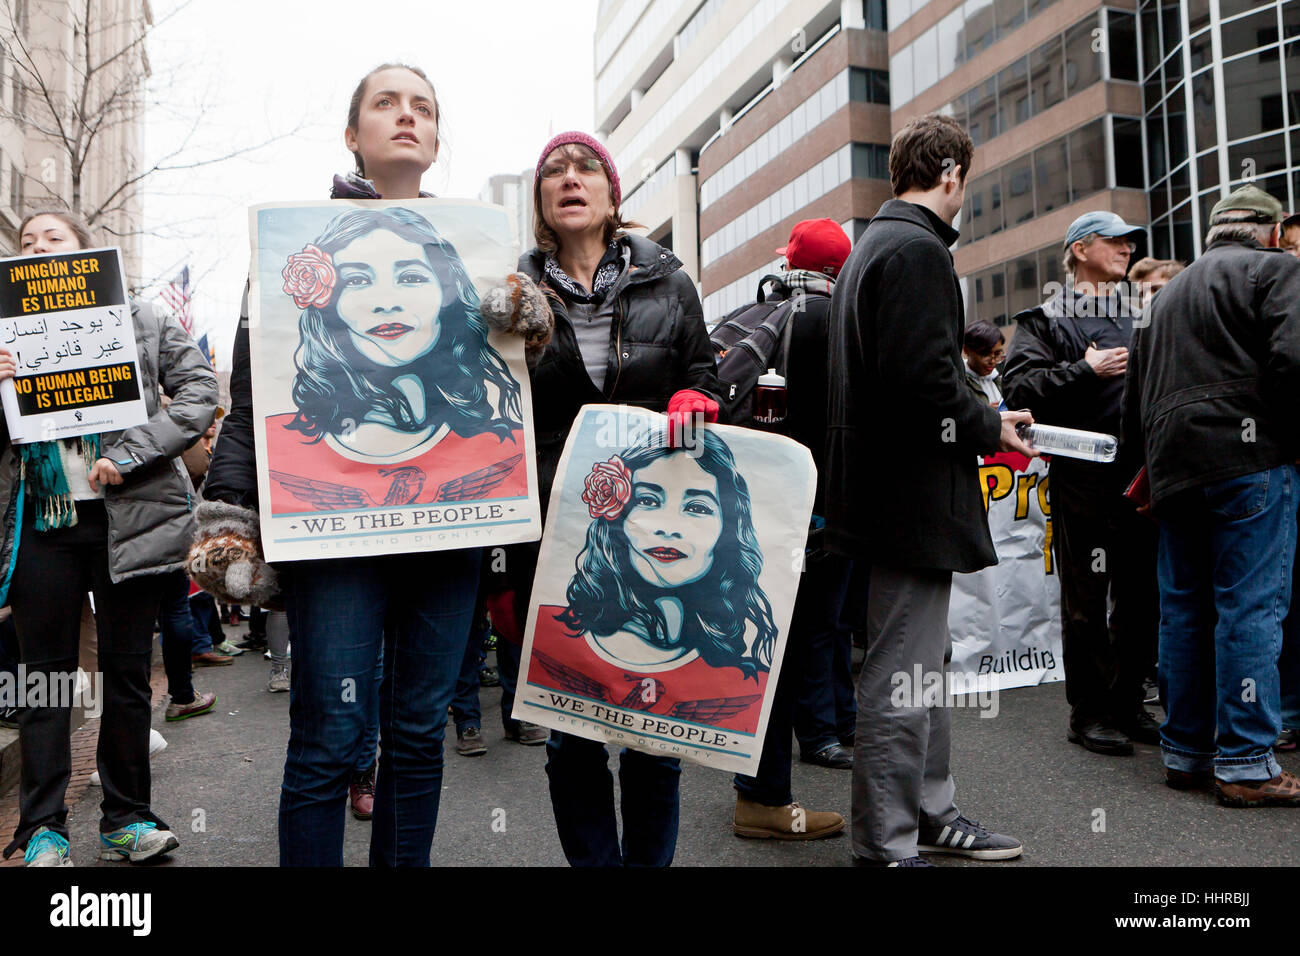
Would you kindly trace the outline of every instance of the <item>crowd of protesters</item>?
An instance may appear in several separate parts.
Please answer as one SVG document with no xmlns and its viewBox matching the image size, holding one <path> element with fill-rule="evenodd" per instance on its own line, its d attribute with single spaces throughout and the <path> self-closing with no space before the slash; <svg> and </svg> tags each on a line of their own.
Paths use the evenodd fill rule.
<svg viewBox="0 0 1300 956">
<path fill-rule="evenodd" d="M 1160 746 L 1170 788 L 1212 788 L 1225 806 L 1300 806 L 1300 784 L 1273 756 L 1300 738 L 1300 613 L 1290 614 L 1300 488 L 1300 218 L 1251 185 L 1214 206 L 1204 254 L 1192 264 L 1133 258 L 1141 230 L 1106 209 L 1081 214 L 1061 237 L 1067 284 L 1016 317 L 1013 334 L 987 321 L 969 324 L 951 252 L 975 147 L 957 121 L 935 114 L 911 120 L 894 136 L 889 164 L 892 193 L 854 245 L 833 220 L 800 221 L 779 251 L 785 267 L 760 283 L 757 303 L 728 316 L 731 329 L 776 314 L 789 326 L 776 361 L 789 396 L 785 433 L 811 450 L 819 477 L 804 566 L 756 775 L 737 775 L 733 832 L 744 838 L 826 839 L 849 827 L 855 864 L 929 867 L 921 852 L 996 861 L 1021 856 L 1022 844 L 960 812 L 949 764 L 955 743 L 946 707 L 896 704 L 895 674 L 942 674 L 952 651 L 947 619 L 953 578 L 997 563 L 979 484 L 978 457 L 1004 452 L 1037 457 L 1021 430 L 1036 421 L 1109 434 L 1122 440 L 1117 461 L 1050 460 L 1052 545 L 1059 570 L 1068 739 L 1101 756 L 1133 755 L 1135 743 Z M 428 866 L 439 806 L 449 712 L 460 757 L 487 752 L 478 687 L 499 682 L 505 739 L 541 746 L 560 845 L 572 866 L 670 865 L 680 823 L 679 760 L 630 748 L 618 754 L 621 819 L 605 744 L 515 719 L 511 713 L 539 544 L 512 545 L 500 569 L 478 549 L 276 564 L 280 595 L 251 608 L 248 640 L 230 645 L 220 622 L 239 618 L 183 572 L 186 554 L 232 534 L 257 555 L 258 490 L 246 290 L 233 356 L 230 409 L 217 433 L 216 375 L 179 323 L 132 304 L 150 421 L 122 432 L 14 446 L 2 434 L 0 567 L 12 624 L 1 622 L 0 665 L 54 673 L 76 671 L 83 595 L 94 593 L 99 666 L 107 683 L 96 768 L 103 792 L 100 856 L 137 862 L 175 851 L 180 841 L 150 808 L 149 651 L 157 622 L 168 686 L 168 722 L 210 714 L 217 696 L 194 687 L 194 667 L 228 666 L 238 652 L 266 652 L 269 693 L 289 691 L 289 737 L 278 818 L 281 865 L 342 865 L 345 814 L 371 821 L 370 864 Z M 514 309 L 493 328 L 522 336 L 531 380 L 540 500 L 545 510 L 569 429 L 583 405 L 624 403 L 668 414 L 670 449 L 690 422 L 736 421 L 695 287 L 670 249 L 628 232 L 615 162 L 595 137 L 570 131 L 545 143 L 534 170 L 534 243 L 509 279 Z M 432 84 L 418 68 L 386 63 L 361 79 L 350 101 L 343 137 L 357 168 L 333 181 L 333 199 L 415 199 L 440 147 L 440 106 Z M 21 820 L 5 855 L 23 848 L 29 866 L 68 865 L 69 705 L 0 712 L 22 738 Z M 794 742 L 803 761 L 846 773 L 853 817 L 800 807 L 791 788 Z M 31 215 L 18 230 L 23 255 L 90 246 L 85 227 L 64 212 Z M 910 462 L 907 471 L 876 467 L 881 447 Z M 865 648 L 855 690 L 850 665 L 855 632 Z M 356 676 L 356 698 L 340 700 L 339 679 Z M 0 380 L 15 375 L 14 358 L 0 348 Z M 487 646 L 496 647 L 496 673 L 485 670 Z"/>
</svg>

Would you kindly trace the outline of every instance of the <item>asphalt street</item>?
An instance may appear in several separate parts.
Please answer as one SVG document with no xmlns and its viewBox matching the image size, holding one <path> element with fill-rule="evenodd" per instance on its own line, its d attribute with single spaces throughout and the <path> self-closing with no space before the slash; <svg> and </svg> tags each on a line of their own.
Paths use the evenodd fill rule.
<svg viewBox="0 0 1300 956">
<path fill-rule="evenodd" d="M 1026 848 L 1021 860 L 1000 865 L 934 857 L 936 864 L 958 866 L 1265 866 L 1300 864 L 1300 842 L 1294 839 L 1295 812 L 1220 808 L 1209 793 L 1178 793 L 1165 787 L 1157 748 L 1139 745 L 1135 757 L 1102 757 L 1067 742 L 1064 684 L 1001 693 L 996 717 L 984 718 L 977 709 L 955 708 L 953 767 L 960 809 L 985 825 L 1017 836 Z M 214 713 L 168 725 L 159 706 L 154 722 L 169 744 L 153 761 L 153 807 L 178 835 L 182 845 L 163 866 L 277 865 L 276 811 L 288 730 L 288 695 L 266 692 L 268 664 L 259 653 L 245 653 L 227 667 L 198 669 L 194 684 L 220 696 Z M 443 796 L 431 861 L 434 865 L 553 866 L 565 863 L 555 831 L 544 774 L 545 747 L 523 747 L 502 738 L 498 716 L 499 688 L 481 691 L 488 754 L 467 759 L 447 750 Z M 728 774 L 686 764 L 681 783 L 682 807 L 676 866 L 845 866 L 852 863 L 848 836 L 799 843 L 737 839 L 729 828 L 736 798 Z M 794 767 L 794 795 L 806 808 L 850 813 L 850 774 L 797 762 Z M 94 863 L 99 790 L 91 788 L 69 817 L 72 857 L 80 866 Z M 347 817 L 345 863 L 360 866 L 368 860 L 369 824 Z M 1300 772 L 1300 756 L 1279 754 L 1283 767 Z M 243 626 L 227 630 L 236 640 L 246 632 Z"/>
</svg>

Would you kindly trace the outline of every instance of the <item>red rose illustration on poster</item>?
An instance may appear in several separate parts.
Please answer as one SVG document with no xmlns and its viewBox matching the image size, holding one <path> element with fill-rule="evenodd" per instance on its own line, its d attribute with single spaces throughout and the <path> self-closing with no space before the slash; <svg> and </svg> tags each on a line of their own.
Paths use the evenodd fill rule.
<svg viewBox="0 0 1300 956">
<path fill-rule="evenodd" d="M 290 255 L 288 262 L 282 272 L 284 280 L 284 292 L 292 297 L 299 308 L 322 307 L 329 303 L 337 278 L 330 256 L 313 244 L 307 244 L 302 252 Z"/>
<path fill-rule="evenodd" d="M 589 515 L 593 518 L 615 519 L 621 515 L 632 496 L 631 473 L 619 456 L 613 456 L 608 461 L 595 463 L 591 472 L 586 478 L 582 501 L 588 505 Z"/>
</svg>

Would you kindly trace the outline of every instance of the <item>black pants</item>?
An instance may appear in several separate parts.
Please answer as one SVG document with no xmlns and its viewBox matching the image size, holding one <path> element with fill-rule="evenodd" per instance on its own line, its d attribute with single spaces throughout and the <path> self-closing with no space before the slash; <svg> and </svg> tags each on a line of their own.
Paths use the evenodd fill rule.
<svg viewBox="0 0 1300 956">
<path fill-rule="evenodd" d="M 153 626 L 159 610 L 164 579 L 161 575 L 144 575 L 115 584 L 110 580 L 107 545 L 108 531 L 103 501 L 79 502 L 77 526 L 38 533 L 33 527 L 31 501 L 26 503 L 18 555 L 10 590 L 10 601 L 29 687 L 34 673 L 44 675 L 51 690 L 75 687 L 82 605 L 86 591 L 94 591 L 102 713 L 96 759 L 103 789 L 101 832 L 109 832 L 135 822 L 164 823 L 150 811 L 149 731 L 151 718 L 149 671 Z M 65 793 L 70 776 L 70 736 L 71 702 L 63 692 L 40 706 L 25 707 L 19 725 L 22 754 L 19 825 L 5 856 L 26 845 L 34 830 L 45 825 L 67 838 Z"/>
<path fill-rule="evenodd" d="M 1157 525 L 1135 512 L 1113 475 L 1083 468 L 1072 462 L 1062 469 L 1058 460 L 1051 465 L 1051 513 L 1053 546 L 1061 587 L 1062 635 L 1067 698 L 1074 727 L 1092 720 L 1125 722 L 1135 716 L 1142 704 L 1142 680 L 1152 671 L 1158 643 L 1159 595 L 1156 575 Z M 1114 468 L 1109 465 L 1095 465 L 1093 469 Z"/>
</svg>

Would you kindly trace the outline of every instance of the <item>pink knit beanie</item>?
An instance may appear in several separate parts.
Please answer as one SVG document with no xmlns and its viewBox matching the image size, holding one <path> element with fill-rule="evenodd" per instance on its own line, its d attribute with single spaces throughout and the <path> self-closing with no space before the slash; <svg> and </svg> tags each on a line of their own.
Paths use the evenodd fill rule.
<svg viewBox="0 0 1300 956">
<path fill-rule="evenodd" d="M 612 157 L 602 144 L 593 137 L 580 131 L 571 131 L 558 134 L 551 139 L 542 151 L 535 168 L 535 181 L 540 178 L 542 166 L 548 156 L 558 147 L 568 144 L 581 144 L 592 150 L 603 164 L 612 189 L 613 202 L 616 209 L 621 203 L 621 184 Z"/>
</svg>

